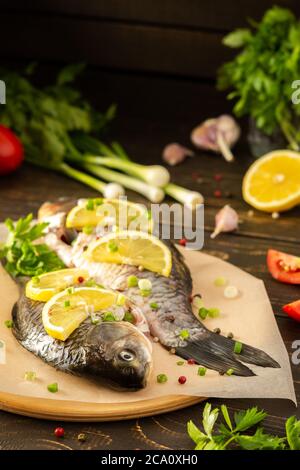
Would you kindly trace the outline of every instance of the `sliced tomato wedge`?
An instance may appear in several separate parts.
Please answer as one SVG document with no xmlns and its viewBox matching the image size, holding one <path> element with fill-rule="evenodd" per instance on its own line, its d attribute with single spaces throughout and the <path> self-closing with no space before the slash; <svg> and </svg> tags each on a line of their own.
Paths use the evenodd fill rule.
<svg viewBox="0 0 300 470">
<path fill-rule="evenodd" d="M 267 263 L 269 271 L 273 278 L 281 282 L 291 284 L 300 284 L 300 258 L 292 255 L 271 249 L 269 249 L 267 256 Z"/>
<path fill-rule="evenodd" d="M 283 306 L 283 311 L 289 315 L 292 318 L 299 322 L 300 322 L 300 300 L 298 300 L 296 301 L 291 303 Z"/>
</svg>

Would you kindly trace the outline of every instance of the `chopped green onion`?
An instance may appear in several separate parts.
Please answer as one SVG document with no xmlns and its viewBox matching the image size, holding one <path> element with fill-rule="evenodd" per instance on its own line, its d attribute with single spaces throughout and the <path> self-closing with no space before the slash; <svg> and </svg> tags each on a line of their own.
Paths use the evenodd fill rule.
<svg viewBox="0 0 300 470">
<path fill-rule="evenodd" d="M 127 285 L 129 288 L 134 287 L 136 287 L 138 284 L 138 278 L 136 276 L 132 275 L 130 275 L 127 279 Z"/>
<path fill-rule="evenodd" d="M 198 375 L 201 376 L 205 376 L 207 369 L 204 367 L 199 367 L 198 370 Z"/>
<path fill-rule="evenodd" d="M 234 345 L 234 353 L 239 354 L 242 352 L 243 344 L 241 343 L 242 342 L 236 341 Z"/>
<path fill-rule="evenodd" d="M 234 372 L 235 371 L 231 368 L 226 371 L 226 375 L 231 376 Z"/>
<path fill-rule="evenodd" d="M 93 201 L 96 206 L 102 205 L 103 203 L 103 198 L 95 198 Z"/>
<path fill-rule="evenodd" d="M 221 287 L 226 285 L 227 283 L 227 282 L 226 278 L 222 277 L 219 277 L 214 280 L 214 285 L 217 287 Z"/>
<path fill-rule="evenodd" d="M 130 312 L 125 312 L 123 319 L 123 321 L 126 321 L 130 323 L 134 323 L 134 315 Z"/>
<path fill-rule="evenodd" d="M 140 290 L 140 293 L 142 297 L 146 297 L 150 296 L 151 292 L 151 290 Z"/>
<path fill-rule="evenodd" d="M 159 307 L 157 303 L 155 302 L 151 302 L 150 304 L 150 308 L 153 310 L 157 310 Z"/>
<path fill-rule="evenodd" d="M 99 316 L 98 318 L 96 315 L 91 315 L 91 323 L 94 325 L 98 325 L 100 322 Z"/>
<path fill-rule="evenodd" d="M 209 309 L 208 310 L 208 316 L 212 318 L 216 318 L 219 317 L 220 313 L 220 310 L 217 308 L 211 308 Z"/>
<path fill-rule="evenodd" d="M 82 230 L 84 234 L 85 233 L 87 235 L 88 235 L 92 234 L 94 229 L 93 226 L 89 225 L 85 226 L 84 226 Z"/>
<path fill-rule="evenodd" d="M 177 361 L 176 365 L 177 364 L 179 366 L 180 366 L 184 365 L 184 361 Z"/>
<path fill-rule="evenodd" d="M 203 307 L 203 301 L 201 296 L 199 295 L 201 294 L 195 294 L 192 298 L 192 306 L 199 311 L 200 308 Z"/>
<path fill-rule="evenodd" d="M 102 320 L 105 322 L 112 322 L 116 321 L 116 319 L 112 312 L 106 312 L 102 314 Z"/>
<path fill-rule="evenodd" d="M 118 247 L 116 243 L 112 240 L 110 241 L 109 242 L 107 246 L 108 251 L 112 253 L 113 253 L 118 251 Z"/>
<path fill-rule="evenodd" d="M 116 303 L 118 307 L 119 306 L 123 306 L 125 304 L 126 300 L 126 296 L 120 293 L 119 292 Z"/>
<path fill-rule="evenodd" d="M 66 308 L 70 307 L 70 302 L 71 301 L 67 300 L 65 301 L 64 302 L 64 307 Z"/>
<path fill-rule="evenodd" d="M 161 374 L 157 375 L 157 382 L 160 383 L 166 383 L 168 380 L 168 378 L 166 374 Z"/>
<path fill-rule="evenodd" d="M 39 276 L 34 276 L 32 279 L 32 283 L 35 285 L 39 284 L 40 283 L 40 279 Z"/>
<path fill-rule="evenodd" d="M 34 380 L 35 382 L 36 376 L 36 372 L 32 371 L 26 371 L 24 375 L 24 380 L 33 382 Z"/>
<path fill-rule="evenodd" d="M 47 387 L 48 391 L 52 393 L 54 393 L 58 392 L 58 384 L 56 383 L 51 383 L 53 384 L 49 384 Z"/>
<path fill-rule="evenodd" d="M 204 307 L 203 307 L 199 309 L 198 313 L 199 317 L 203 320 L 207 319 L 206 318 L 209 314 L 209 310 Z"/>
<path fill-rule="evenodd" d="M 97 282 L 93 279 L 90 279 L 88 280 L 84 283 L 85 287 L 95 287 L 104 288 L 104 286 L 100 284 L 96 283 Z"/>
<path fill-rule="evenodd" d="M 183 329 L 182 331 L 181 329 L 180 336 L 183 339 L 188 339 L 190 336 L 190 334 L 188 330 L 187 329 Z"/>
<path fill-rule="evenodd" d="M 86 204 L 86 209 L 91 211 L 94 210 L 94 203 L 93 199 L 89 199 Z"/>
<path fill-rule="evenodd" d="M 71 295 L 72 294 L 74 293 L 74 287 L 70 287 L 67 289 L 67 293 Z"/>
<path fill-rule="evenodd" d="M 146 279 L 140 279 L 138 282 L 138 286 L 140 290 L 145 291 L 151 291 L 152 287 L 152 284 L 150 280 Z"/>
<path fill-rule="evenodd" d="M 152 211 L 151 210 L 147 210 L 147 219 L 150 220 L 152 219 Z"/>
<path fill-rule="evenodd" d="M 13 328 L 13 321 L 11 320 L 6 320 L 5 322 L 4 320 L 4 324 L 7 328 L 11 329 L 9 328 Z"/>
</svg>

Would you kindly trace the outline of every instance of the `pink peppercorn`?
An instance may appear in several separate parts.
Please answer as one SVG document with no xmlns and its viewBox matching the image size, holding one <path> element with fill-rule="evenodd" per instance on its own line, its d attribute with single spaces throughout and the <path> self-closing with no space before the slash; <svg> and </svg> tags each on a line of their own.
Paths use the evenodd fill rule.
<svg viewBox="0 0 300 470">
<path fill-rule="evenodd" d="M 196 361 L 192 358 L 191 358 L 187 360 L 187 363 L 190 365 L 195 365 L 196 363 Z"/>
<path fill-rule="evenodd" d="M 214 191 L 214 196 L 218 198 L 219 198 L 223 195 L 222 194 L 221 190 L 218 189 Z"/>
<path fill-rule="evenodd" d="M 55 436 L 59 438 L 65 437 L 64 436 L 65 433 L 64 428 L 60 427 L 57 427 L 54 431 Z"/>
<path fill-rule="evenodd" d="M 184 376 L 180 376 L 178 379 L 179 384 L 183 384 L 182 385 L 186 383 L 187 378 Z"/>
<path fill-rule="evenodd" d="M 84 277 L 80 276 L 79 276 L 77 280 L 78 280 L 78 283 L 83 283 L 84 281 Z"/>
<path fill-rule="evenodd" d="M 184 238 L 180 240 L 179 243 L 180 245 L 185 247 L 187 242 L 188 241 Z"/>
</svg>

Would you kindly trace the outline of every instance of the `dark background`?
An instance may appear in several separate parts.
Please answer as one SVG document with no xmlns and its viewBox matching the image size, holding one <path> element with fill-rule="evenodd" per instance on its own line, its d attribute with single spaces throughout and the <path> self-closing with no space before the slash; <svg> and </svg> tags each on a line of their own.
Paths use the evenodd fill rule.
<svg viewBox="0 0 300 470">
<path fill-rule="evenodd" d="M 165 144 L 176 141 L 189 145 L 190 130 L 202 120 L 230 110 L 231 104 L 215 88 L 216 69 L 234 53 L 221 44 L 222 36 L 234 28 L 246 26 L 246 17 L 257 19 L 275 2 L 264 0 L 56 0 L 25 1 L 0 0 L 0 64 L 20 67 L 32 60 L 38 60 L 37 81 L 49 84 L 60 66 L 67 62 L 85 61 L 90 66 L 78 82 L 85 95 L 101 110 L 113 102 L 118 103 L 118 116 L 111 130 L 112 136 L 121 142 L 135 160 L 147 163 L 160 162 L 162 149 Z M 300 297 L 296 286 L 281 285 L 272 279 L 267 271 L 265 260 L 266 251 L 270 247 L 299 255 L 299 208 L 288 212 L 275 221 L 267 214 L 255 212 L 254 217 L 248 214 L 249 207 L 241 198 L 241 180 L 251 160 L 244 133 L 242 138 L 235 150 L 236 162 L 230 166 L 221 158 L 202 152 L 171 171 L 174 182 L 202 192 L 205 198 L 205 252 L 228 261 L 264 280 L 277 320 L 278 326 L 290 355 L 292 342 L 300 337 L 300 324 L 288 318 L 281 310 L 283 304 Z M 64 440 L 54 439 L 53 429 L 59 423 L 20 417 L 0 412 L 0 449 L 20 448 L 53 449 L 91 448 L 96 449 L 149 449 L 192 448 L 193 444 L 186 434 L 186 422 L 192 418 L 198 423 L 203 404 L 156 417 L 119 423 L 79 424 L 65 424 L 66 436 Z M 43 201 L 61 196 L 95 196 L 95 192 L 63 176 L 37 169 L 25 164 L 20 170 L 0 181 L 0 222 L 7 217 L 17 218 L 31 212 L 35 212 Z M 298 413 L 290 402 L 279 400 L 211 400 L 216 405 L 226 402 L 231 412 L 255 405 L 266 409 L 270 415 L 265 424 L 267 432 L 282 434 L 286 417 Z M 235 208 L 243 222 L 237 233 L 223 235 L 212 241 L 210 237 L 216 211 L 228 202 Z M 295 0 L 282 0 L 274 3 L 291 8 L 300 17 L 300 2 Z M 299 402 L 300 382 L 299 366 L 292 366 L 297 398 Z M 220 199 L 213 196 L 218 184 L 213 179 L 216 173 L 223 174 Z M 88 437 L 87 443 L 78 443 L 77 438 L 78 432 L 85 432 Z M 136 194 L 128 192 L 130 199 L 141 200 Z M 199 172 L 201 183 L 193 175 Z"/>
</svg>

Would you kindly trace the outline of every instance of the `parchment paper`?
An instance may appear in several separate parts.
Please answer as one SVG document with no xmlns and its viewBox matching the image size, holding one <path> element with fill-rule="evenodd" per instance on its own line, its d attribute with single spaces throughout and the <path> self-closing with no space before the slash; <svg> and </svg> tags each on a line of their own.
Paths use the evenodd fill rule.
<svg viewBox="0 0 300 470">
<path fill-rule="evenodd" d="M 220 376 L 217 372 L 208 370 L 204 378 L 197 375 L 198 365 L 187 365 L 179 366 L 175 363 L 181 358 L 171 354 L 158 344 L 153 344 L 154 370 L 150 383 L 145 390 L 134 392 L 111 390 L 105 383 L 101 384 L 60 372 L 45 363 L 23 348 L 14 337 L 11 331 L 4 326 L 4 321 L 11 318 L 11 309 L 18 296 L 18 288 L 1 266 L 0 269 L 0 340 L 5 341 L 5 349 L 0 354 L 0 391 L 19 395 L 59 400 L 67 400 L 100 403 L 128 402 L 147 399 L 159 396 L 181 394 L 195 396 L 233 398 L 284 398 L 296 401 L 288 355 L 277 326 L 269 299 L 262 281 L 224 261 L 202 253 L 181 249 L 192 274 L 195 293 L 201 292 L 206 307 L 218 307 L 221 311 L 221 317 L 214 319 L 208 319 L 204 322 L 209 329 L 219 327 L 225 335 L 230 331 L 234 333 L 236 339 L 262 349 L 269 354 L 280 363 L 281 369 L 262 368 L 250 366 L 257 375 L 253 377 Z M 224 288 L 214 286 L 214 281 L 218 276 L 223 276 L 240 289 L 240 296 L 235 299 L 226 299 L 223 294 Z M 33 382 L 24 381 L 24 374 L 27 370 L 36 372 L 38 378 Z M 164 384 L 156 384 L 156 376 L 160 373 L 168 374 L 168 382 Z M 47 385 L 57 381 L 59 388 L 58 393 L 52 394 L 47 391 Z M 180 375 L 184 375 L 188 378 L 186 384 L 180 385 L 177 380 Z M 0 224 L 0 236 L 3 240 L 3 226 Z"/>
</svg>

